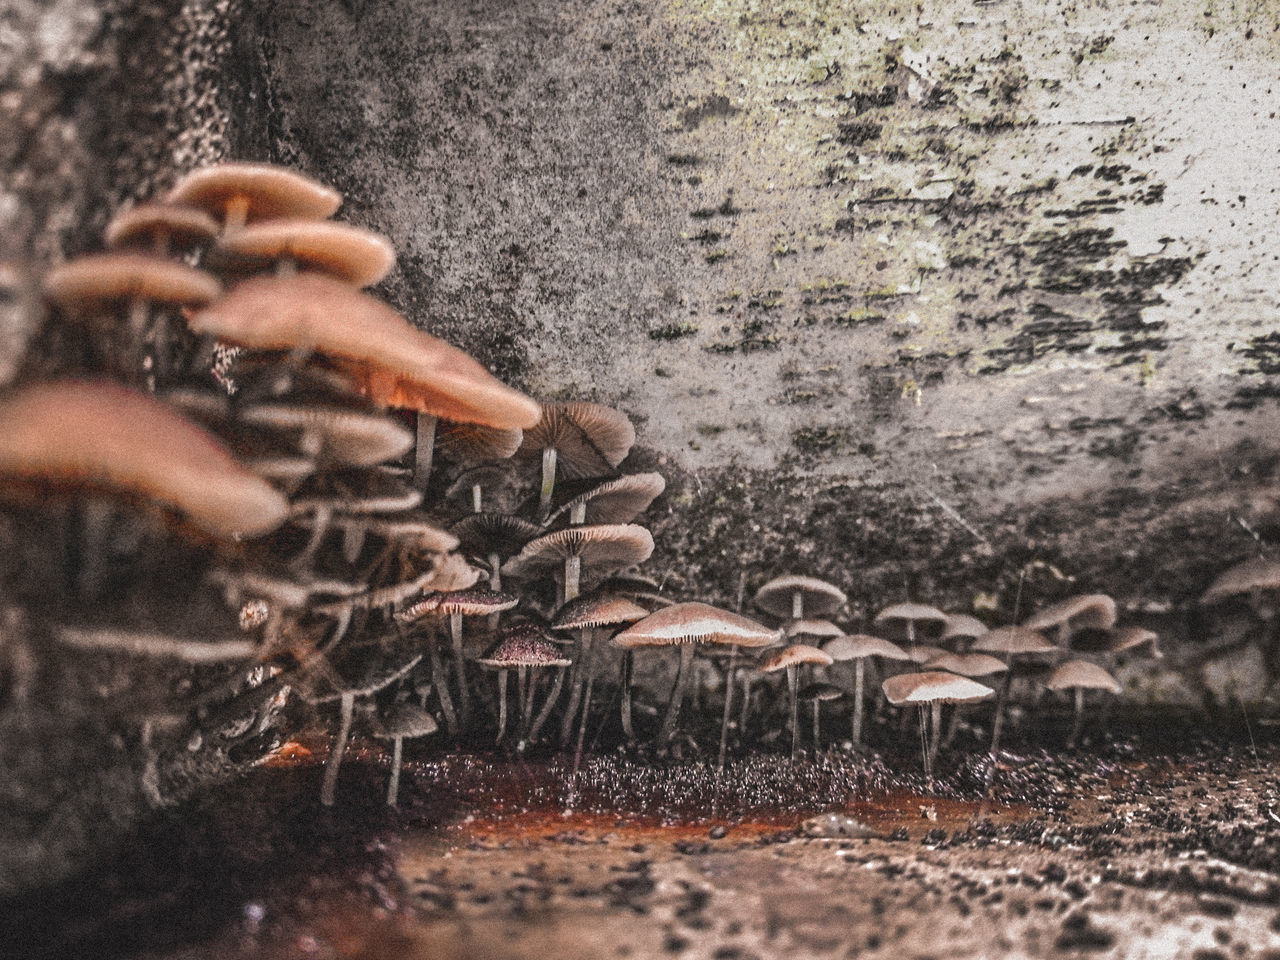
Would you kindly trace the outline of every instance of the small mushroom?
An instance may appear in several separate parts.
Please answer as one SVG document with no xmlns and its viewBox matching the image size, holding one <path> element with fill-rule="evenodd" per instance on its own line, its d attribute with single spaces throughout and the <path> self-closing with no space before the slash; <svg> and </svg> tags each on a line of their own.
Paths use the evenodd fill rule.
<svg viewBox="0 0 1280 960">
<path fill-rule="evenodd" d="M 445 498 L 469 506 L 472 513 L 477 514 L 487 512 L 508 515 L 515 509 L 516 497 L 514 490 L 515 473 L 504 463 L 485 463 L 470 468 L 459 473 L 445 490 Z M 486 508 L 486 491 L 489 495 L 489 504 Z M 536 531 L 537 525 L 531 524 Z"/>
<path fill-rule="evenodd" d="M 526 621 L 504 627 L 498 642 L 486 657 L 478 659 L 476 663 L 499 670 L 499 725 L 497 743 L 501 743 L 505 734 L 507 718 L 507 671 L 513 668 L 517 669 L 518 685 L 518 700 L 521 710 L 517 749 L 523 751 L 526 742 L 524 733 L 529 727 L 534 684 L 529 680 L 528 671 L 549 668 L 561 668 L 571 666 L 571 661 L 562 657 L 543 629 L 531 622 Z M 553 701 L 560 690 L 558 684 L 550 697 Z"/>
<path fill-rule="evenodd" d="M 665 479 L 658 473 L 639 473 L 601 480 L 594 478 L 583 481 L 570 481 L 570 495 L 546 517 L 546 524 L 552 524 L 567 514 L 569 524 L 613 524 L 629 522 L 645 510 L 665 489 Z M 583 489 L 574 490 L 579 484 Z"/>
<path fill-rule="evenodd" d="M 799 700 L 810 703 L 812 707 L 813 721 L 813 739 L 815 756 L 821 752 L 820 721 L 820 709 L 822 703 L 836 701 L 843 697 L 844 691 L 838 687 L 829 683 L 819 682 L 812 682 L 801 688 L 798 693 Z"/>
<path fill-rule="evenodd" d="M 1047 632 L 1051 630 L 1057 630 L 1057 644 L 1066 647 L 1073 632 L 1083 628 L 1108 629 L 1114 626 L 1117 618 L 1116 602 L 1106 594 L 1088 594 L 1069 597 L 1041 610 L 1024 622 L 1023 626 L 1029 629 Z"/>
<path fill-rule="evenodd" d="M 995 690 L 968 678 L 941 671 L 922 672 L 901 674 L 884 680 L 883 687 L 886 697 L 893 706 L 917 705 L 919 709 L 921 743 L 926 778 L 931 777 L 933 761 L 937 753 L 941 723 L 941 710 L 944 703 L 958 704 L 975 702 L 991 696 Z M 933 733 L 931 744 L 926 747 L 926 735 L 924 707 L 930 705 Z"/>
<path fill-rule="evenodd" d="M 522 459 L 541 458 L 542 480 L 540 491 L 540 512 L 546 514 L 551 503 L 557 471 L 566 479 L 608 475 L 625 459 L 635 441 L 634 427 L 625 414 L 618 410 L 595 403 L 571 402 L 543 404 L 541 418 L 533 425 L 524 425 L 524 436 L 516 457 Z"/>
<path fill-rule="evenodd" d="M 224 231 L 234 230 L 253 220 L 284 217 L 328 218 L 336 212 L 342 201 L 341 193 L 289 169 L 268 164 L 235 162 L 215 165 L 198 169 L 179 180 L 166 197 L 165 203 L 200 208 L 223 218 Z"/>
<path fill-rule="evenodd" d="M 402 747 L 404 739 L 414 739 L 435 734 L 438 729 L 435 719 L 423 709 L 411 703 L 403 702 L 394 705 L 381 716 L 375 735 L 382 739 L 393 740 L 392 770 L 388 788 L 387 805 L 397 806 L 399 786 L 402 766 Z"/>
<path fill-rule="evenodd" d="M 989 628 L 981 621 L 972 615 L 960 613 L 961 614 L 947 614 L 946 624 L 939 638 L 940 643 L 950 643 L 961 651 L 970 643 L 987 632 Z"/>
<path fill-rule="evenodd" d="M 395 249 L 382 235 L 347 224 L 324 220 L 285 218 L 252 224 L 222 235 L 210 252 L 209 260 L 221 273 L 242 275 L 273 266 L 277 275 L 291 275 L 301 269 L 315 270 L 357 287 L 366 287 L 382 281 L 395 265 Z"/>
<path fill-rule="evenodd" d="M 1060 654 L 1061 649 L 1049 641 L 1038 631 L 1026 627 L 1006 626 L 990 630 L 973 642 L 970 653 L 986 653 L 1002 655 L 1010 669 L 1006 673 L 997 697 L 992 732 L 991 752 L 994 757 L 997 753 L 1003 724 L 1004 706 L 1010 691 L 1014 674 L 1014 659 L 1042 659 Z"/>
<path fill-rule="evenodd" d="M 488 571 L 490 589 L 502 590 L 501 575 L 503 563 L 520 552 L 526 544 L 539 534 L 540 528 L 528 521 L 503 514 L 477 513 L 458 521 L 450 530 L 458 538 L 462 550 L 469 556 L 485 561 Z"/>
<path fill-rule="evenodd" d="M 104 233 L 104 241 L 109 248 L 135 248 L 161 258 L 168 257 L 175 249 L 184 250 L 207 243 L 216 237 L 220 229 L 219 224 L 205 212 L 195 208 L 159 203 L 143 203 L 118 213 L 109 223 Z"/>
<path fill-rule="evenodd" d="M 1066 745 L 1070 749 L 1077 743 L 1083 724 L 1084 694 L 1087 689 L 1105 690 L 1114 695 L 1120 694 L 1122 689 L 1120 684 L 1110 673 L 1093 663 L 1082 660 L 1069 660 L 1057 666 L 1044 685 L 1049 689 L 1056 691 L 1072 690 L 1074 694 L 1074 716 L 1073 723 Z"/>
<path fill-rule="evenodd" d="M 790 721 L 792 733 L 791 761 L 797 762 L 799 755 L 798 698 L 798 667 L 807 664 L 830 666 L 834 661 L 833 657 L 818 648 L 801 644 L 793 644 L 770 656 L 760 667 L 761 671 L 767 673 L 785 669 L 790 697 Z"/>
<path fill-rule="evenodd" d="M 652 554 L 654 547 L 652 536 L 645 528 L 634 524 L 578 525 L 543 535 L 527 542 L 519 554 L 504 565 L 503 574 L 519 577 L 541 570 L 563 566 L 563 598 L 566 603 L 578 595 L 582 565 L 584 561 L 601 573 L 609 573 L 644 561 Z"/>
<path fill-rule="evenodd" d="M 865 660 L 870 657 L 877 657 L 889 660 L 902 661 L 910 659 L 907 653 L 890 641 L 866 634 L 855 634 L 846 636 L 839 636 L 827 642 L 821 649 L 836 662 L 853 660 L 855 673 L 854 686 L 854 705 L 852 717 L 851 740 L 855 749 L 861 745 L 865 690 Z"/>
<path fill-rule="evenodd" d="M 875 623 L 887 627 L 898 626 L 902 628 L 908 647 L 914 646 L 917 642 L 919 635 L 918 625 L 926 625 L 938 635 L 944 630 L 948 621 L 948 615 L 933 606 L 915 602 L 902 602 L 881 610 L 875 617 Z"/>
<path fill-rule="evenodd" d="M 784 575 L 771 580 L 759 589 L 754 598 L 755 606 L 778 617 L 799 620 L 807 616 L 821 616 L 833 613 L 848 601 L 846 594 L 837 587 L 818 578 L 799 575 Z"/>
<path fill-rule="evenodd" d="M 823 641 L 828 641 L 845 635 L 845 631 L 840 627 L 826 619 L 804 619 L 789 621 L 784 628 L 783 636 L 787 640 L 798 640 L 802 642 Z"/>
</svg>

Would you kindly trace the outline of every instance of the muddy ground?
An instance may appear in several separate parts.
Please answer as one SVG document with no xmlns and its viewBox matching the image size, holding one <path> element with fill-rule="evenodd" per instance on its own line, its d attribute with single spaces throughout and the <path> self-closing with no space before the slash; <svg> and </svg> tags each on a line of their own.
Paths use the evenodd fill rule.
<svg viewBox="0 0 1280 960">
<path fill-rule="evenodd" d="M 944 760 L 939 779 L 926 783 L 909 745 L 860 756 L 838 748 L 793 766 L 777 754 L 735 759 L 721 778 L 707 762 L 638 762 L 622 754 L 589 758 L 575 778 L 567 757 L 512 758 L 410 747 L 401 805 L 393 811 L 383 803 L 389 757 L 374 741 L 363 742 L 343 774 L 338 807 L 317 804 L 323 736 L 292 743 L 229 789 L 157 819 L 88 877 L 0 907 L 0 943 L 6 957 L 86 956 L 156 960 L 220 958 L 399 958 L 678 957 L 720 960 L 778 957 L 1188 957 L 1197 960 L 1280 956 L 1280 793 L 1275 746 L 1253 747 L 1244 731 L 1122 721 L 1078 752 L 1057 747 L 1065 717 L 1020 733 L 995 767 L 971 740 Z"/>
</svg>

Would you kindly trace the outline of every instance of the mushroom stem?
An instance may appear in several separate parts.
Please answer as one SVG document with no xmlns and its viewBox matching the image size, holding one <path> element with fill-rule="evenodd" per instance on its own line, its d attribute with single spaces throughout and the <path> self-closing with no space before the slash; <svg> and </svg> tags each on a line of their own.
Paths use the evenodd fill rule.
<svg viewBox="0 0 1280 960">
<path fill-rule="evenodd" d="M 803 619 L 803 594 L 799 590 L 792 593 L 792 619 L 797 620 Z"/>
<path fill-rule="evenodd" d="M 929 764 L 931 768 L 938 755 L 941 737 L 942 719 L 942 701 L 938 700 L 931 703 L 931 736 L 929 748 Z"/>
<path fill-rule="evenodd" d="M 752 673 L 749 670 L 744 672 L 742 676 L 743 688 L 743 701 L 739 718 L 739 729 L 741 737 L 745 737 L 746 727 L 749 715 L 749 710 L 751 699 Z"/>
<path fill-rule="evenodd" d="M 570 510 L 570 516 L 569 523 L 572 525 L 581 525 L 585 523 L 586 501 L 574 505 Z"/>
<path fill-rule="evenodd" d="M 416 441 L 414 478 L 419 488 L 425 489 L 428 481 L 431 469 L 435 439 L 437 418 L 433 415 L 419 412 L 417 416 L 417 436 Z"/>
<path fill-rule="evenodd" d="M 472 505 L 474 514 L 482 512 L 483 497 L 482 496 L 482 484 L 473 484 L 471 491 L 472 495 Z"/>
<path fill-rule="evenodd" d="M 1074 748 L 1080 735 L 1083 725 L 1084 687 L 1077 687 L 1074 691 L 1074 713 L 1073 724 L 1066 745 L 1068 749 Z"/>
<path fill-rule="evenodd" d="M 925 706 L 922 702 L 917 708 L 920 742 L 924 775 L 927 781 L 932 779 L 932 759 L 927 744 L 927 724 Z"/>
<path fill-rule="evenodd" d="M 451 697 L 448 691 L 448 678 L 439 655 L 438 647 L 434 635 L 428 645 L 432 676 L 432 681 L 435 688 L 448 733 L 452 737 L 457 735 L 458 723 Z"/>
<path fill-rule="evenodd" d="M 632 663 L 633 654 L 631 650 L 626 650 L 622 658 L 620 683 L 621 689 L 621 704 L 620 711 L 622 728 L 629 744 L 634 744 L 635 736 L 632 721 L 632 695 L 631 686 L 633 662 Z"/>
<path fill-rule="evenodd" d="M 363 550 L 366 538 L 367 528 L 363 523 L 352 522 L 343 527 L 343 544 L 342 551 L 344 559 L 348 564 L 355 564 Z"/>
<path fill-rule="evenodd" d="M 501 556 L 496 552 L 488 554 L 489 574 L 489 580 L 490 588 L 495 591 L 501 591 Z"/>
<path fill-rule="evenodd" d="M 554 488 L 557 454 L 555 447 L 548 447 L 543 449 L 542 470 L 542 480 L 540 494 L 540 511 L 544 513 L 549 509 Z"/>
<path fill-rule="evenodd" d="M 393 743 L 392 770 L 388 789 L 387 802 L 388 806 L 397 806 L 398 794 L 401 771 L 403 737 L 395 737 Z"/>
<path fill-rule="evenodd" d="M 223 234 L 240 228 L 246 225 L 250 201 L 248 196 L 240 194 L 229 198 L 224 209 Z"/>
<path fill-rule="evenodd" d="M 145 340 L 150 318 L 150 303 L 141 297 L 134 297 L 129 302 L 127 327 L 124 333 L 123 355 L 124 365 L 128 370 L 129 380 L 137 382 L 145 382 L 144 359 Z M 154 379 L 149 386 L 154 393 Z"/>
<path fill-rule="evenodd" d="M 581 556 L 575 554 L 565 558 L 564 575 L 564 602 L 569 602 L 579 596 L 581 571 Z"/>
<path fill-rule="evenodd" d="M 855 749 L 861 746 L 864 703 L 865 660 L 858 657 L 855 661 L 854 703 L 852 719 L 851 741 Z"/>
<path fill-rule="evenodd" d="M 990 752 L 993 759 L 997 756 L 1002 728 L 1005 702 L 1010 692 L 1012 681 L 1012 670 L 1005 672 L 1004 680 L 999 689 L 996 702 L 992 731 L 992 738 Z"/>
<path fill-rule="evenodd" d="M 292 565 L 297 569 L 305 570 L 311 567 L 315 556 L 329 529 L 334 509 L 328 504 L 319 504 L 315 509 L 312 534 L 302 552 L 292 561 Z"/>
<path fill-rule="evenodd" d="M 563 687 L 565 676 L 568 671 L 568 668 L 558 668 L 552 687 L 542 707 L 535 718 L 526 740 L 519 745 L 518 749 L 522 752 L 525 747 L 536 743 L 538 736 L 550 715 L 557 701 Z"/>
<path fill-rule="evenodd" d="M 574 757 L 573 774 L 577 774 L 583 753 L 586 729 L 588 721 L 594 680 L 594 671 L 588 676 L 588 679 L 583 700 L 583 705 Z"/>
<path fill-rule="evenodd" d="M 517 697 L 520 708 L 520 714 L 517 738 L 518 742 L 524 740 L 524 732 L 527 728 L 529 714 L 531 707 L 532 684 L 527 666 L 517 666 Z"/>
<path fill-rule="evenodd" d="M 471 713 L 469 686 L 466 674 L 462 632 L 462 614 L 458 612 L 450 613 L 450 623 L 451 643 L 454 656 L 459 693 L 459 729 L 464 732 L 469 723 Z"/>
<path fill-rule="evenodd" d="M 820 751 L 821 746 L 820 733 L 820 700 L 814 699 L 812 703 L 813 719 L 813 733 L 814 751 L 815 759 Z"/>
<path fill-rule="evenodd" d="M 101 591 L 110 566 L 107 555 L 109 548 L 110 531 L 115 511 L 114 505 L 102 497 L 90 497 L 81 504 L 78 519 L 78 570 L 75 581 L 75 588 L 83 599 L 95 599 Z"/>
<path fill-rule="evenodd" d="M 792 735 L 791 762 L 795 763 L 799 757 L 798 704 L 798 679 L 796 666 L 793 664 L 786 667 L 786 672 L 790 701 L 790 720 Z"/>
<path fill-rule="evenodd" d="M 325 768 L 321 794 L 321 803 L 327 807 L 335 804 L 337 782 L 339 770 L 350 732 L 354 709 L 355 693 L 345 692 L 341 695 L 340 708 L 340 726 L 333 743 Z"/>
<path fill-rule="evenodd" d="M 566 747 L 572 734 L 574 721 L 582 697 L 584 682 L 588 681 L 592 671 L 591 650 L 593 635 L 590 628 L 584 628 L 580 631 L 578 647 L 575 656 L 573 680 L 569 697 L 561 723 L 560 744 L 562 748 Z"/>
<path fill-rule="evenodd" d="M 494 745 L 500 744 L 505 734 L 507 721 L 507 669 L 499 669 L 498 674 L 499 700 L 498 734 Z"/>
<path fill-rule="evenodd" d="M 665 716 L 658 735 L 657 742 L 660 746 L 665 745 L 673 738 L 684 692 L 685 681 L 693 654 L 693 645 L 688 643 L 680 644 L 680 654 L 677 674 Z"/>
<path fill-rule="evenodd" d="M 730 660 L 727 668 L 725 688 L 725 699 L 722 716 L 722 724 L 717 763 L 717 774 L 722 773 L 725 765 L 727 746 L 727 737 L 731 707 L 734 678 L 738 649 L 737 645 L 733 645 L 731 649 Z"/>
</svg>

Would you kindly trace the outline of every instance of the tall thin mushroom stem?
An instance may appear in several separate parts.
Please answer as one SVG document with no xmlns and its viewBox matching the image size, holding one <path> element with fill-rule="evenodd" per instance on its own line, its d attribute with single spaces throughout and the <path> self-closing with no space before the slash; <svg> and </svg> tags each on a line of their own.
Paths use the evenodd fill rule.
<svg viewBox="0 0 1280 960">
<path fill-rule="evenodd" d="M 544 513 L 549 509 L 554 488 L 557 454 L 555 447 L 548 447 L 543 449 L 542 468 L 542 479 L 540 493 L 540 510 Z"/>
<path fill-rule="evenodd" d="M 920 744 L 921 748 L 924 773 L 926 780 L 932 780 L 932 761 L 927 744 L 927 723 L 925 706 L 922 702 L 917 708 Z"/>
<path fill-rule="evenodd" d="M 725 699 L 722 716 L 722 726 L 718 752 L 717 773 L 723 772 L 726 758 L 728 729 L 731 710 L 732 695 L 738 646 L 733 644 L 727 669 L 725 688 Z"/>
<path fill-rule="evenodd" d="M 403 737 L 395 737 L 393 743 L 392 770 L 388 789 L 387 804 L 393 807 L 397 806 L 398 794 L 401 772 Z"/>
<path fill-rule="evenodd" d="M 792 619 L 797 620 L 803 619 L 803 594 L 799 590 L 792 593 Z"/>
<path fill-rule="evenodd" d="M 798 679 L 796 666 L 793 664 L 786 667 L 787 682 L 790 698 L 790 719 L 792 734 L 791 762 L 795 763 L 799 757 L 798 703 Z"/>
<path fill-rule="evenodd" d="M 556 675 L 551 689 L 542 707 L 539 711 L 530 729 L 526 740 L 518 746 L 518 751 L 523 752 L 524 747 L 536 744 L 538 736 L 550 715 L 560 695 L 568 668 L 561 667 L 556 669 Z"/>
<path fill-rule="evenodd" d="M 635 738 L 632 720 L 632 695 L 631 684 L 633 668 L 633 654 L 631 650 L 626 650 L 623 655 L 621 667 L 621 702 L 620 713 L 622 729 L 629 744 L 634 744 Z"/>
<path fill-rule="evenodd" d="M 462 622 L 463 618 L 461 612 L 452 612 L 450 616 L 450 629 L 452 650 L 454 655 L 456 674 L 459 692 L 459 730 L 464 731 L 468 727 L 471 710 L 469 686 L 466 674 L 462 632 Z"/>
<path fill-rule="evenodd" d="M 990 752 L 993 759 L 997 756 L 1004 717 L 1004 706 L 1009 694 L 1012 683 L 1012 669 L 1005 673 L 1004 680 L 998 692 L 993 723 Z"/>
<path fill-rule="evenodd" d="M 865 659 L 860 657 L 855 660 L 854 705 L 852 717 L 851 741 L 855 749 L 861 746 L 864 704 Z"/>
<path fill-rule="evenodd" d="M 442 663 L 435 637 L 432 636 L 428 645 L 432 676 L 432 681 L 434 685 L 448 732 L 451 737 L 456 736 L 458 731 L 458 721 L 448 689 L 448 678 Z"/>
<path fill-rule="evenodd" d="M 589 716 L 594 679 L 594 670 L 589 674 L 583 700 L 582 713 L 579 725 L 578 734 L 574 757 L 573 774 L 577 774 L 583 753 L 586 729 Z"/>
<path fill-rule="evenodd" d="M 1074 691 L 1074 713 L 1073 724 L 1066 745 L 1068 749 L 1074 748 L 1082 730 L 1084 715 L 1083 711 L 1084 705 L 1084 687 L 1076 687 Z"/>
<path fill-rule="evenodd" d="M 930 768 L 936 761 L 940 745 L 942 724 L 942 700 L 936 700 L 931 703 L 931 736 L 929 750 Z"/>
<path fill-rule="evenodd" d="M 498 669 L 499 705 L 498 734 L 494 745 L 501 744 L 506 732 L 508 710 L 507 705 L 507 673 L 507 669 Z"/>
<path fill-rule="evenodd" d="M 336 798 L 336 790 L 339 770 L 349 736 L 353 718 L 355 694 L 351 692 L 344 692 L 341 697 L 340 706 L 340 726 L 326 763 L 321 792 L 321 803 L 325 806 L 333 806 Z"/>
<path fill-rule="evenodd" d="M 812 703 L 813 719 L 813 732 L 814 754 L 816 759 L 821 750 L 820 727 L 820 709 L 821 701 L 815 698 Z"/>
<path fill-rule="evenodd" d="M 584 627 L 579 632 L 579 638 L 574 657 L 573 675 L 570 696 L 565 708 L 561 723 L 560 736 L 560 744 L 562 748 L 567 746 L 573 731 L 573 724 L 582 696 L 584 684 L 589 681 L 592 668 L 591 652 L 593 637 L 592 628 Z"/>
<path fill-rule="evenodd" d="M 425 489 L 431 470 L 435 442 L 437 418 L 433 415 L 420 412 L 417 416 L 417 434 L 415 452 L 414 478 L 419 488 Z"/>
<path fill-rule="evenodd" d="M 565 558 L 564 571 L 564 593 L 563 602 L 568 602 L 578 597 L 580 590 L 581 568 L 581 556 L 576 554 Z"/>
<path fill-rule="evenodd" d="M 666 745 L 674 736 L 678 716 L 683 698 L 685 682 L 693 655 L 693 644 L 683 643 L 680 647 L 680 656 L 677 674 L 665 716 L 656 742 L 660 745 Z"/>
</svg>

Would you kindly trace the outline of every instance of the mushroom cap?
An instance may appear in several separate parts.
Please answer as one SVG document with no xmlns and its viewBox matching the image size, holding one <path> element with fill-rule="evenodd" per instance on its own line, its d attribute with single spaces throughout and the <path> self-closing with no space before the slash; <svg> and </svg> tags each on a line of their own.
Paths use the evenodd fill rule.
<svg viewBox="0 0 1280 960">
<path fill-rule="evenodd" d="M 758 608 L 779 617 L 790 618 L 793 610 L 792 601 L 793 595 L 798 592 L 802 594 L 805 614 L 819 616 L 832 613 L 847 601 L 847 595 L 837 587 L 818 578 L 800 575 L 784 575 L 771 580 L 758 589 L 753 601 Z"/>
<path fill-rule="evenodd" d="M 468 464 L 511 458 L 522 442 L 523 431 L 519 429 L 502 429 L 478 424 L 441 420 L 436 424 L 434 441 L 436 454 L 454 463 Z"/>
<path fill-rule="evenodd" d="M 828 666 L 835 662 L 833 657 L 816 647 L 803 644 L 792 644 L 774 653 L 760 665 L 761 672 L 774 672 L 788 667 L 806 664 L 814 664 L 822 666 Z"/>
<path fill-rule="evenodd" d="M 1104 629 L 1113 627 L 1117 618 L 1116 602 L 1106 594 L 1085 594 L 1072 596 L 1044 608 L 1023 622 L 1023 626 L 1035 630 L 1044 630 L 1068 624 L 1075 629 L 1086 627 Z"/>
<path fill-rule="evenodd" d="M 287 517 L 288 503 L 280 492 L 235 461 L 219 440 L 154 397 L 108 383 L 71 380 L 40 383 L 20 389 L 0 401 L 0 475 L 22 481 L 92 484 L 140 495 L 176 510 L 203 532 L 218 538 L 256 537 L 275 529 Z"/>
<path fill-rule="evenodd" d="M 940 637 L 943 641 L 955 639 L 974 639 L 986 633 L 989 628 L 980 620 L 972 615 L 960 613 L 961 614 L 948 614 L 946 624 Z"/>
<path fill-rule="evenodd" d="M 971 679 L 954 674 L 940 671 L 899 674 L 885 680 L 882 685 L 887 700 L 894 706 L 931 703 L 940 701 L 946 703 L 967 703 L 984 699 L 994 694 L 994 690 Z"/>
<path fill-rule="evenodd" d="M 203 243 L 215 238 L 220 230 L 219 224 L 204 211 L 196 208 L 162 203 L 143 203 L 118 213 L 109 223 L 104 234 L 105 245 L 112 248 L 137 245 L 152 245 L 157 237 L 164 236 L 178 241 L 181 246 Z"/>
<path fill-rule="evenodd" d="M 798 636 L 825 639 L 840 637 L 845 635 L 844 630 L 830 621 L 823 619 L 802 619 L 789 622 L 784 628 L 784 637 L 789 640 Z"/>
<path fill-rule="evenodd" d="M 540 407 L 535 401 L 496 380 L 486 369 L 461 350 L 415 328 L 384 303 L 332 278 L 306 272 L 290 277 L 258 277 L 239 283 L 220 299 L 191 316 L 188 324 L 195 333 L 214 335 L 230 344 L 257 349 L 313 349 L 331 358 L 340 369 L 357 377 L 363 392 L 380 405 L 404 407 L 455 421 L 481 423 L 505 429 L 528 427 L 538 422 Z"/>
<path fill-rule="evenodd" d="M 1146 646 L 1148 655 L 1157 659 L 1163 658 L 1163 654 L 1158 645 L 1159 636 L 1156 632 L 1136 626 L 1110 628 L 1106 630 L 1085 629 L 1078 632 L 1072 636 L 1069 646 L 1071 651 L 1114 654 Z"/>
<path fill-rule="evenodd" d="M 684 644 L 731 644 L 742 647 L 754 648 L 767 646 L 777 639 L 779 633 L 738 614 L 698 602 L 673 604 L 649 614 L 615 636 L 612 641 L 615 646 L 626 649 L 653 646 L 668 646 Z"/>
<path fill-rule="evenodd" d="M 642 562 L 653 553 L 654 542 L 648 530 L 635 524 L 612 524 L 575 526 L 543 535 L 527 542 L 521 552 L 504 565 L 503 573 L 518 577 L 537 570 L 560 565 L 567 558 L 577 556 L 594 568 L 607 572 Z"/>
<path fill-rule="evenodd" d="M 990 630 L 977 639 L 971 647 L 971 652 L 980 652 L 1013 656 L 1051 654 L 1061 652 L 1061 648 L 1051 642 L 1036 630 L 1023 626 L 1005 626 Z"/>
<path fill-rule="evenodd" d="M 908 601 L 892 605 L 880 611 L 874 618 L 874 623 L 905 622 L 938 624 L 944 628 L 949 618 L 946 613 L 931 605 Z"/>
<path fill-rule="evenodd" d="M 556 448 L 558 470 L 565 480 L 609 474 L 625 459 L 635 441 L 634 427 L 628 417 L 620 411 L 600 404 L 582 402 L 544 403 L 540 417 L 534 424 L 524 425 L 524 438 L 515 456 L 522 459 L 539 458 L 545 448 Z"/>
<path fill-rule="evenodd" d="M 134 253 L 100 253 L 82 256 L 53 268 L 45 275 L 42 287 L 44 295 L 49 301 L 72 313 L 84 314 L 108 304 L 127 302 L 135 299 L 186 306 L 202 306 L 216 299 L 223 292 L 220 282 L 211 274 L 180 262 Z"/>
<path fill-rule="evenodd" d="M 911 659 L 907 652 L 893 642 L 873 636 L 862 634 L 837 636 L 827 642 L 822 648 L 836 663 L 873 656 L 900 661 Z"/>
<path fill-rule="evenodd" d="M 1217 577 L 1201 598 L 1201 604 L 1211 604 L 1233 596 L 1250 593 L 1260 590 L 1273 590 L 1280 589 L 1280 561 L 1257 557 L 1245 561 L 1230 568 Z"/>
<path fill-rule="evenodd" d="M 945 671 L 967 677 L 980 677 L 1008 671 L 1008 667 L 1003 661 L 989 654 L 977 653 L 945 653 L 923 663 L 922 668 L 927 671 Z"/>
<path fill-rule="evenodd" d="M 215 165 L 195 170 L 178 181 L 165 198 L 166 203 L 193 206 L 222 215 L 228 202 L 241 197 L 249 201 L 248 218 L 254 220 L 276 217 L 302 217 L 322 219 L 333 215 L 342 203 L 341 194 L 317 181 L 288 169 L 270 164 L 234 162 Z"/>
<path fill-rule="evenodd" d="M 614 594 L 595 592 L 582 595 L 562 605 L 553 618 L 551 625 L 552 630 L 569 630 L 607 626 L 638 621 L 649 615 L 649 611 L 626 597 Z"/>
<path fill-rule="evenodd" d="M 474 616 L 498 613 L 511 609 L 518 604 L 520 598 L 499 592 L 480 589 L 446 591 L 429 594 L 400 613 L 398 618 L 407 623 L 430 614 Z"/>
<path fill-rule="evenodd" d="M 224 234 L 210 252 L 210 260 L 224 273 L 245 273 L 263 269 L 275 261 L 287 258 L 308 269 L 313 269 L 358 287 L 366 287 L 379 282 L 389 274 L 396 262 L 394 246 L 380 234 L 345 223 L 314 219 L 284 218 L 249 225 Z"/>
<path fill-rule="evenodd" d="M 242 407 L 239 418 L 250 425 L 270 430 L 312 432 L 320 437 L 322 445 L 320 453 L 330 460 L 358 467 L 369 467 L 401 456 L 413 447 L 413 434 L 388 416 L 337 406 L 300 404 L 280 401 Z"/>
<path fill-rule="evenodd" d="M 1122 693 L 1122 687 L 1115 677 L 1098 665 L 1084 660 L 1069 660 L 1057 666 L 1045 682 L 1045 686 L 1051 690 L 1082 689 L 1103 689 L 1115 694 Z"/>
<path fill-rule="evenodd" d="M 922 664 L 943 655 L 949 651 L 944 648 L 932 644 L 910 644 L 904 650 L 907 660 L 917 664 Z"/>
<path fill-rule="evenodd" d="M 665 479 L 655 471 L 622 476 L 589 483 L 587 489 L 577 493 L 573 493 L 548 515 L 546 523 L 551 523 L 569 514 L 573 507 L 585 504 L 585 522 L 589 524 L 608 524 L 629 522 L 646 509 L 666 489 Z"/>
<path fill-rule="evenodd" d="M 540 527 L 530 522 L 510 515 L 491 513 L 478 513 L 464 518 L 453 525 L 451 531 L 458 539 L 464 552 L 471 556 L 486 557 L 496 552 L 501 557 L 510 557 L 520 552 L 522 548 L 540 532 Z"/>
<path fill-rule="evenodd" d="M 445 491 L 446 498 L 458 501 L 469 509 L 472 501 L 472 488 L 477 485 L 481 486 L 485 501 L 492 502 L 496 501 L 502 505 L 502 512 L 509 512 L 508 508 L 514 508 L 519 495 L 515 488 L 517 483 L 515 472 L 506 463 L 485 463 L 465 469 L 456 476 Z"/>
<path fill-rule="evenodd" d="M 571 661 L 563 657 L 559 649 L 539 626 L 526 621 L 503 627 L 501 639 L 484 658 L 479 658 L 476 662 L 485 666 L 502 669 L 517 667 L 566 667 L 571 665 Z"/>
<path fill-rule="evenodd" d="M 400 702 L 393 705 L 380 715 L 378 724 L 373 734 L 380 739 L 413 739 L 437 733 L 438 725 L 433 716 L 418 706 L 410 702 Z"/>
<path fill-rule="evenodd" d="M 797 694 L 798 699 L 802 701 L 821 702 L 827 702 L 840 699 L 845 695 L 845 691 L 833 684 L 822 682 L 811 682 L 800 688 Z"/>
</svg>

